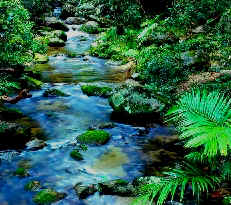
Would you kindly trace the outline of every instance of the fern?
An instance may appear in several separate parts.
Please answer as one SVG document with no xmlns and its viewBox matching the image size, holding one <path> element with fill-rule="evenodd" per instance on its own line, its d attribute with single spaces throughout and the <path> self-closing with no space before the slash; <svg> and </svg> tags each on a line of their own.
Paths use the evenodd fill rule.
<svg viewBox="0 0 231 205">
<path fill-rule="evenodd" d="M 150 184 L 140 187 L 139 191 L 140 195 L 136 201 L 136 205 L 140 201 L 142 201 L 142 204 L 152 204 L 152 202 L 158 195 L 157 205 L 162 205 L 170 197 L 172 201 L 175 197 L 177 189 L 181 190 L 179 196 L 182 202 L 184 195 L 187 186 L 191 185 L 192 190 L 194 195 L 198 195 L 197 196 L 199 200 L 200 193 L 207 192 L 211 189 L 213 190 L 220 181 L 220 178 L 216 176 L 210 175 L 198 168 L 195 164 L 183 163 L 182 165 L 178 165 L 176 168 L 172 169 L 168 172 L 164 173 L 167 177 L 160 177 L 158 182 L 154 184 Z"/>
<path fill-rule="evenodd" d="M 169 111 L 167 115 L 169 119 L 175 121 L 178 129 L 181 133 L 180 135 L 180 139 L 185 140 L 185 148 L 202 148 L 202 155 L 209 157 L 213 157 L 219 154 L 227 156 L 228 149 L 231 144 L 231 128 L 230 121 L 231 113 L 230 108 L 231 100 L 228 100 L 223 94 L 216 91 L 212 92 L 208 94 L 206 90 L 200 91 L 198 90 L 194 91 L 194 89 L 191 93 L 187 93 L 180 99 L 175 107 Z"/>
</svg>

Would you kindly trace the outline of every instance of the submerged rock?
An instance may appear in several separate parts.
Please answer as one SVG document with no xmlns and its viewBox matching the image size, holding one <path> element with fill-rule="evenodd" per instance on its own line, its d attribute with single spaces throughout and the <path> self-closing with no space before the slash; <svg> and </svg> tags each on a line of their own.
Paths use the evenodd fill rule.
<svg viewBox="0 0 231 205">
<path fill-rule="evenodd" d="M 14 173 L 14 175 L 24 178 L 22 177 L 25 177 L 29 176 L 29 174 L 28 170 L 22 167 L 18 167 Z"/>
<path fill-rule="evenodd" d="M 31 181 L 27 183 L 24 187 L 25 190 L 27 191 L 36 192 L 37 191 L 42 187 L 39 181 Z"/>
<path fill-rule="evenodd" d="M 77 195 L 80 199 L 85 199 L 89 196 L 92 195 L 98 191 L 98 186 L 96 184 L 88 185 L 84 185 L 81 183 L 77 183 L 74 187 L 74 189 Z"/>
<path fill-rule="evenodd" d="M 108 87 L 102 87 L 94 85 L 82 85 L 81 88 L 83 93 L 89 96 L 93 96 L 108 97 L 112 94 L 112 88 Z"/>
<path fill-rule="evenodd" d="M 47 89 L 43 94 L 44 97 L 65 97 L 69 96 L 69 95 L 65 93 L 60 90 L 56 89 Z"/>
<path fill-rule="evenodd" d="M 51 189 L 45 189 L 39 192 L 34 196 L 33 201 L 37 204 L 41 204 L 39 205 L 46 204 L 50 204 L 58 201 L 63 199 L 68 195 L 65 193 L 60 193 L 55 191 Z"/>
<path fill-rule="evenodd" d="M 109 140 L 110 138 L 110 134 L 108 132 L 101 130 L 90 130 L 78 136 L 77 139 L 78 142 L 83 144 L 98 145 L 102 145 L 106 144 Z"/>
</svg>

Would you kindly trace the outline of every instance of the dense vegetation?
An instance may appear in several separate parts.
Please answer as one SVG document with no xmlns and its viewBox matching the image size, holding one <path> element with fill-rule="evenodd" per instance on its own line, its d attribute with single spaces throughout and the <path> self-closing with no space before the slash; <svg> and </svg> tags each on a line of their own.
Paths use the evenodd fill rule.
<svg viewBox="0 0 231 205">
<path fill-rule="evenodd" d="M 128 88 L 118 89 L 118 96 L 126 105 L 127 113 L 149 112 L 149 108 L 153 106 L 153 99 L 159 104 L 161 115 L 173 104 L 177 104 L 166 113 L 167 123 L 175 126 L 179 134 L 179 140 L 184 148 L 185 153 L 184 162 L 176 162 L 176 167 L 162 174 L 162 177 L 156 177 L 156 183 L 139 187 L 138 198 L 143 203 L 157 201 L 157 205 L 163 205 L 167 199 L 183 201 L 186 192 L 189 192 L 200 201 L 200 197 L 205 198 L 207 193 L 211 193 L 220 189 L 227 189 L 227 182 L 230 183 L 231 163 L 230 164 L 231 126 L 230 122 L 231 115 L 230 106 L 231 76 L 230 72 L 231 66 L 231 0 L 159 0 L 153 8 L 148 0 L 81 0 L 55 1 L 39 0 L 0 0 L 0 95 L 9 94 L 11 90 L 19 90 L 31 84 L 37 84 L 41 83 L 35 79 L 38 75 L 30 70 L 30 64 L 35 60 L 35 53 L 46 53 L 48 40 L 43 34 L 52 28 L 44 27 L 45 16 L 49 16 L 54 6 L 61 6 L 63 10 L 60 17 L 64 20 L 68 17 L 75 16 L 92 20 L 98 21 L 97 27 L 91 33 L 100 33 L 96 43 L 92 44 L 89 53 L 94 56 L 110 59 L 125 64 L 133 61 L 136 65 L 134 72 L 138 75 L 134 79 L 142 85 L 137 92 L 136 88 Z M 77 140 L 84 144 L 104 144 L 110 140 L 110 134 L 101 130 L 90 131 L 78 136 Z M 90 96 L 95 95 L 107 97 L 113 92 L 110 88 L 85 85 L 81 89 Z M 57 201 L 57 194 L 50 190 L 39 193 L 33 200 L 41 202 L 40 197 L 44 195 L 51 201 Z M 57 95 L 57 90 L 49 91 L 44 96 L 64 95 L 60 90 Z M 74 158 L 82 159 L 78 150 L 74 150 L 70 155 Z M 66 34 L 61 30 L 63 38 L 60 43 L 65 46 Z M 143 109 L 139 109 L 138 100 L 143 102 Z M 9 68 L 13 68 L 17 75 L 9 73 Z M 58 34 L 54 34 L 51 39 L 56 39 Z M 211 79 L 207 76 L 218 74 Z M 114 95 L 109 99 L 115 99 Z"/>
</svg>

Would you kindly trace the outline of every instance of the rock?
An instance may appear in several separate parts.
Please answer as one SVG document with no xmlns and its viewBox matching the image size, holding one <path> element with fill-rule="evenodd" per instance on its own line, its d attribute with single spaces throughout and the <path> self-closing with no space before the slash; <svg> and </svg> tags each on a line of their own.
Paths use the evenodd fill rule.
<svg viewBox="0 0 231 205">
<path fill-rule="evenodd" d="M 46 26 L 51 27 L 52 29 L 65 31 L 69 31 L 69 29 L 62 21 L 57 19 L 58 18 L 52 17 L 45 17 Z"/>
<path fill-rule="evenodd" d="M 165 203 L 167 204 L 165 205 L 184 205 L 184 204 L 179 202 L 173 201 L 169 201 Z"/>
<path fill-rule="evenodd" d="M 110 134 L 108 132 L 101 130 L 90 130 L 78 136 L 77 139 L 78 142 L 83 144 L 98 145 L 102 145 L 106 144 L 109 140 L 110 138 Z"/>
<path fill-rule="evenodd" d="M 88 21 L 88 22 L 84 24 L 80 27 L 80 31 L 81 30 L 88 33 L 92 34 L 96 34 L 99 33 L 99 24 L 97 22 L 93 21 Z"/>
<path fill-rule="evenodd" d="M 44 83 L 41 81 L 36 79 L 29 76 L 25 76 L 24 78 L 27 89 L 28 88 L 32 90 L 42 89 L 40 88 L 42 87 Z"/>
<path fill-rule="evenodd" d="M 92 185 L 84 185 L 81 183 L 77 183 L 74 187 L 74 189 L 77 195 L 80 199 L 85 199 L 89 196 L 92 195 L 98 191 L 98 186 L 94 184 Z"/>
<path fill-rule="evenodd" d="M 35 139 L 31 141 L 26 144 L 27 150 L 35 151 L 43 148 L 48 145 L 42 140 L 36 139 Z"/>
<path fill-rule="evenodd" d="M 181 58 L 185 66 L 191 66 L 197 64 L 203 64 L 203 60 L 201 59 L 197 53 L 197 51 L 187 51 L 182 53 L 181 54 Z"/>
<path fill-rule="evenodd" d="M 115 127 L 115 124 L 111 122 L 103 122 L 105 123 L 100 123 L 98 127 L 100 129 L 110 129 Z"/>
<path fill-rule="evenodd" d="M 115 112 L 123 114 L 128 116 L 141 115 L 153 115 L 160 114 L 164 109 L 165 105 L 158 100 L 153 94 L 144 88 L 140 86 L 135 86 L 135 87 L 127 85 L 124 85 L 116 90 L 110 98 L 109 97 L 109 102 Z"/>
<path fill-rule="evenodd" d="M 78 25 L 86 23 L 88 21 L 84 18 L 78 17 L 68 17 L 65 21 L 65 23 L 69 25 L 74 25 L 72 24 Z"/>
<path fill-rule="evenodd" d="M 43 93 L 43 97 L 65 97 L 69 96 L 69 95 L 65 93 L 60 90 L 56 89 L 48 89 Z"/>
<path fill-rule="evenodd" d="M 37 53 L 35 53 L 35 55 L 34 59 L 36 63 L 43 64 L 47 63 L 49 60 L 48 56 Z"/>
<path fill-rule="evenodd" d="M 51 189 L 45 189 L 39 192 L 34 196 L 33 201 L 37 204 L 41 204 L 39 205 L 46 204 L 50 204 L 58 201 L 63 199 L 68 195 L 65 193 L 60 193 L 55 191 Z"/>
<path fill-rule="evenodd" d="M 139 187 L 145 185 L 153 184 L 158 183 L 160 182 L 160 178 L 159 177 L 151 176 L 147 176 L 143 177 L 139 177 L 134 180 L 133 180 L 132 184 L 137 187 Z"/>
<path fill-rule="evenodd" d="M 204 33 L 205 31 L 203 26 L 199 26 L 194 29 L 192 29 L 192 33 L 199 34 L 200 33 Z"/>
<path fill-rule="evenodd" d="M 112 88 L 108 87 L 102 87 L 94 85 L 89 85 L 89 84 L 87 85 L 82 85 L 81 88 L 83 93 L 89 96 L 93 96 L 108 97 L 112 94 Z"/>
<path fill-rule="evenodd" d="M 29 176 L 29 174 L 27 170 L 28 169 L 26 169 L 22 167 L 18 167 L 14 173 L 14 175 L 18 176 L 23 178 Z"/>
<path fill-rule="evenodd" d="M 37 192 L 39 189 L 40 191 L 41 186 L 42 187 L 39 181 L 31 181 L 27 183 L 24 187 L 24 188 L 26 191 Z"/>
<path fill-rule="evenodd" d="M 75 149 L 71 151 L 70 156 L 74 159 L 78 161 L 79 161 L 83 160 L 83 156 L 82 155 L 79 151 L 80 150 Z"/>
<path fill-rule="evenodd" d="M 56 37 L 57 38 L 50 38 L 49 41 L 48 45 L 51 47 L 64 47 L 65 46 L 65 42 L 62 40 Z"/>
<path fill-rule="evenodd" d="M 67 35 L 64 31 L 60 30 L 56 30 L 54 31 L 53 31 L 48 34 L 48 38 L 58 38 L 64 41 L 64 42 L 67 41 Z"/>
<path fill-rule="evenodd" d="M 126 181 L 125 180 L 117 179 L 118 180 L 114 180 L 103 182 L 98 184 L 99 186 L 99 190 L 101 194 L 108 195 L 126 196 L 130 197 L 132 196 L 136 196 L 135 190 L 136 192 L 136 190 L 133 185 Z"/>
</svg>

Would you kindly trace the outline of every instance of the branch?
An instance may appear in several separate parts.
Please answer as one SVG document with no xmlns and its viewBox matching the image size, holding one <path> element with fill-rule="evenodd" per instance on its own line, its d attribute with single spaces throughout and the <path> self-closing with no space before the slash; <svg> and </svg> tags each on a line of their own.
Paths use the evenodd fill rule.
<svg viewBox="0 0 231 205">
<path fill-rule="evenodd" d="M 13 104 L 15 104 L 21 100 L 24 99 L 32 97 L 32 94 L 29 93 L 29 90 L 25 89 L 23 89 L 17 96 L 12 98 L 12 97 L 5 96 L 1 96 L 0 99 L 4 101 L 2 102 Z"/>
</svg>

